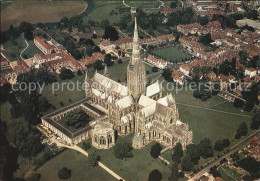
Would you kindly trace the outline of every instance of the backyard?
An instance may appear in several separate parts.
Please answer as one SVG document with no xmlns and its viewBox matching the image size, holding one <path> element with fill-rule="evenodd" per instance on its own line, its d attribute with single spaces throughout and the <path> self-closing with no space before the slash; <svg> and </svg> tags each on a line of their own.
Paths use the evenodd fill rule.
<svg viewBox="0 0 260 181">
<path fill-rule="evenodd" d="M 178 47 L 171 46 L 169 47 L 164 47 L 157 49 L 152 52 L 153 54 L 154 55 L 155 55 L 167 61 L 172 62 L 183 62 L 189 60 L 191 60 L 192 56 L 186 53 L 181 51 Z"/>
</svg>

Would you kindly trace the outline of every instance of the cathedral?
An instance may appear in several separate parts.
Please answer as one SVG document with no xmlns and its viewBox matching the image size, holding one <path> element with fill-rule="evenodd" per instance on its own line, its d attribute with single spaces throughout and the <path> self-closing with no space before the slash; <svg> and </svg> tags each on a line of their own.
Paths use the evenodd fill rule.
<svg viewBox="0 0 260 181">
<path fill-rule="evenodd" d="M 117 82 L 109 78 L 109 73 L 106 66 L 103 74 L 96 72 L 90 80 L 87 75 L 85 79 L 86 83 L 86 97 L 91 97 L 91 103 L 97 106 L 107 114 L 107 120 L 113 127 L 116 131 L 118 135 L 125 135 L 134 132 L 134 135 L 132 145 L 135 149 L 141 148 L 152 141 L 156 141 L 167 147 L 172 146 L 179 142 L 181 143 L 184 149 L 192 142 L 193 133 L 189 129 L 188 124 L 181 122 L 179 116 L 178 110 L 176 106 L 175 98 L 170 94 L 168 94 L 164 97 L 162 97 L 162 89 L 158 81 L 148 86 L 147 87 L 145 66 L 141 54 L 141 50 L 138 37 L 138 31 L 137 22 L 135 18 L 135 25 L 134 32 L 132 56 L 127 69 L 127 86 Z"/>
</svg>

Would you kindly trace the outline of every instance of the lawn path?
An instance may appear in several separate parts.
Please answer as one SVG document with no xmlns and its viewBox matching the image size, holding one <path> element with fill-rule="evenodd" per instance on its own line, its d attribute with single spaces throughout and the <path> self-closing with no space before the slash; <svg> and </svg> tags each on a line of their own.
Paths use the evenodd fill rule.
<svg viewBox="0 0 260 181">
<path fill-rule="evenodd" d="M 241 114 L 234 113 L 223 111 L 218 110 L 209 108 L 206 108 L 198 106 L 191 105 L 187 104 L 180 103 L 176 103 L 177 105 L 181 105 L 195 108 L 202 109 L 206 110 L 211 111 L 222 113 L 227 114 L 239 116 L 252 118 L 252 116 L 245 115 Z"/>
<path fill-rule="evenodd" d="M 211 106 L 207 108 L 211 108 L 224 103 L 228 101 L 229 100 L 226 100 L 222 102 Z"/>
<path fill-rule="evenodd" d="M 22 56 L 23 52 L 29 47 L 29 45 L 26 39 L 25 38 L 26 47 L 24 48 L 20 54 L 20 57 L 23 61 L 24 59 Z"/>
<path fill-rule="evenodd" d="M 51 140 L 52 142 L 57 143 L 55 144 L 59 147 L 63 147 L 75 150 L 79 152 L 88 157 L 90 155 L 87 152 L 80 147 L 76 145 L 70 146 L 66 145 L 61 143 L 53 137 Z M 124 181 L 124 179 L 117 174 L 102 163 L 100 162 L 98 162 L 98 165 L 114 177 L 118 180 L 122 180 Z"/>
</svg>

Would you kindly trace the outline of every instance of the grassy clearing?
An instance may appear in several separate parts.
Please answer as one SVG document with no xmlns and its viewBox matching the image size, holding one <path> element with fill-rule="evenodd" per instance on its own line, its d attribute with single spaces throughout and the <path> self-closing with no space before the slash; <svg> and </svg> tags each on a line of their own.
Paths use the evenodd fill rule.
<svg viewBox="0 0 260 181">
<path fill-rule="evenodd" d="M 142 2 L 138 1 L 130 1 L 128 0 L 124 2 L 127 4 L 127 5 L 141 9 L 157 8 L 160 8 L 158 7 L 162 4 L 160 2 L 153 0 L 155 1 L 148 0 L 150 1 L 140 1 Z"/>
<path fill-rule="evenodd" d="M 168 179 L 170 172 L 170 168 L 164 164 L 163 164 L 161 160 L 157 159 L 153 159 L 150 155 L 150 149 L 154 142 L 141 149 L 136 150 L 132 150 L 133 157 L 125 160 L 116 159 L 113 152 L 113 148 L 106 150 L 98 150 L 92 147 L 91 148 L 91 149 L 87 151 L 90 152 L 94 150 L 99 154 L 101 158 L 101 162 L 103 163 L 122 177 L 127 180 L 148 180 L 149 173 L 154 169 L 158 169 L 162 174 L 163 175 L 163 179 L 161 180 L 168 180 Z M 123 141 L 128 142 L 132 142 L 133 133 L 129 135 L 124 137 L 119 137 L 117 141 L 117 142 L 121 142 Z M 91 140 L 87 140 L 87 142 L 91 142 Z"/>
<path fill-rule="evenodd" d="M 22 33 L 20 36 L 15 39 L 10 38 L 7 42 L 6 41 L 3 45 L 5 49 L 1 52 L 11 61 L 17 60 L 20 59 L 20 54 L 22 51 L 26 46 L 25 39 Z"/>
<path fill-rule="evenodd" d="M 110 23 L 110 25 L 113 25 L 114 23 L 119 21 L 121 16 L 123 15 L 119 14 L 118 9 L 120 7 L 124 7 L 124 4 L 123 6 L 122 1 L 94 1 L 94 8 L 92 12 L 85 17 L 83 17 L 83 20 L 84 24 L 88 24 L 86 23 L 90 20 L 102 22 L 100 21 L 107 19 Z M 115 12 L 112 16 L 111 12 L 113 11 Z"/>
<path fill-rule="evenodd" d="M 109 180 L 113 181 L 117 179 L 114 179 L 110 174 L 105 171 L 100 167 L 93 167 L 89 166 L 89 162 L 87 157 L 82 154 L 77 152 L 78 151 L 70 150 L 68 149 L 56 156 L 52 159 L 43 165 L 37 170 L 41 175 L 41 181 L 59 181 L 58 174 L 58 170 L 63 167 L 67 167 L 67 168 L 71 169 L 72 177 L 68 180 L 79 180 L 77 181 L 84 180 L 98 181 Z"/>
<path fill-rule="evenodd" d="M 33 41 L 33 40 L 29 41 L 28 42 L 29 45 L 28 48 L 23 52 L 22 57 L 25 58 L 25 59 L 34 57 L 34 54 L 38 53 L 42 53 L 41 52 L 35 45 Z"/>
<path fill-rule="evenodd" d="M 37 23 L 56 22 L 60 21 L 60 19 L 66 16 L 69 17 L 73 17 L 71 16 L 77 15 L 84 11 L 84 10 L 87 5 L 85 1 L 77 0 L 72 1 L 74 0 L 64 1 L 63 0 L 59 1 L 15 1 L 11 4 L 5 7 L 3 11 L 1 13 L 1 26 L 2 30 L 6 30 L 12 23 L 15 26 L 17 26 L 22 22 L 24 21 L 32 23 Z"/>
<path fill-rule="evenodd" d="M 171 46 L 173 47 L 160 48 L 156 50 L 153 51 L 153 53 L 164 58 L 165 60 L 170 62 L 174 61 L 174 62 L 176 61 L 181 62 L 189 60 L 192 56 L 183 52 L 175 47 Z"/>
</svg>

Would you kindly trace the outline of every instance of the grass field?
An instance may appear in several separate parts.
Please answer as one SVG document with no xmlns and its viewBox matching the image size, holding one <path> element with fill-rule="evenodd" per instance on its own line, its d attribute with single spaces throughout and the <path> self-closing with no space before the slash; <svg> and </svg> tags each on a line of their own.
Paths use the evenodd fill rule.
<svg viewBox="0 0 260 181">
<path fill-rule="evenodd" d="M 171 46 L 173 47 L 160 48 L 156 50 L 153 51 L 153 52 L 155 55 L 163 57 L 164 60 L 165 58 L 165 60 L 170 62 L 174 61 L 175 63 L 175 61 L 182 62 L 187 60 L 191 58 L 192 56 L 183 52 L 175 47 Z"/>
<path fill-rule="evenodd" d="M 77 152 L 78 151 L 70 150 L 65 150 L 65 151 L 56 156 L 52 159 L 43 165 L 37 170 L 41 175 L 41 181 L 58 181 L 60 180 L 57 175 L 58 175 L 58 170 L 63 167 L 67 167 L 67 168 L 71 169 L 72 177 L 68 180 L 79 181 L 87 180 L 96 181 L 100 181 L 109 180 L 113 181 L 116 179 L 109 174 L 101 168 L 97 166 L 98 167 L 93 167 L 89 166 L 89 162 L 87 157 L 82 154 Z"/>
<path fill-rule="evenodd" d="M 138 181 L 148 180 L 149 173 L 154 169 L 158 169 L 162 174 L 163 176 L 162 180 L 168 180 L 168 179 L 170 172 L 170 168 L 164 164 L 163 164 L 161 160 L 157 159 L 153 159 L 150 155 L 150 149 L 154 142 L 141 149 L 136 150 L 132 150 L 133 157 L 129 158 L 125 160 L 116 159 L 113 152 L 113 148 L 106 150 L 98 150 L 92 147 L 91 148 L 91 149 L 87 151 L 90 152 L 94 150 L 99 154 L 101 158 L 101 162 L 103 163 L 122 177 L 127 180 L 140 180 Z M 123 142 L 121 141 L 130 142 L 131 144 L 132 140 L 133 134 L 130 134 L 130 135 L 118 138 L 117 142 Z M 90 138 L 87 142 L 91 142 Z"/>
<path fill-rule="evenodd" d="M 154 9 L 157 8 L 155 9 L 159 8 L 160 4 L 161 6 L 161 3 L 155 0 L 151 1 L 153 0 L 145 1 L 136 1 L 126 0 L 125 3 L 130 6 L 133 7 L 135 7 L 141 9 L 150 9 L 150 8 Z"/>
<path fill-rule="evenodd" d="M 34 54 L 38 53 L 42 53 L 41 52 L 35 45 L 33 41 L 33 40 L 29 41 L 28 42 L 29 45 L 28 48 L 23 52 L 22 57 L 25 58 L 25 59 L 34 57 Z"/>
<path fill-rule="evenodd" d="M 60 21 L 60 19 L 66 16 L 67 17 L 71 17 L 75 15 L 81 14 L 85 9 L 87 6 L 86 1 L 80 0 L 76 0 L 62 1 L 64 0 L 56 1 L 42 1 L 36 0 L 38 1 L 15 1 L 10 4 L 4 8 L 1 12 L 1 29 L 4 30 L 8 29 L 11 24 L 15 25 L 13 26 L 18 26 L 20 23 L 24 21 L 32 23 L 37 23 L 56 22 Z"/>
<path fill-rule="evenodd" d="M 4 46 L 5 50 L 2 51 L 3 54 L 11 61 L 17 60 L 20 59 L 20 54 L 22 51 L 26 46 L 25 39 L 23 35 L 22 33 L 20 36 L 15 39 L 10 39 L 2 45 Z"/>
<path fill-rule="evenodd" d="M 94 5 L 94 8 L 92 12 L 83 18 L 84 25 L 85 24 L 90 20 L 102 22 L 100 21 L 107 19 L 110 23 L 110 25 L 113 25 L 114 23 L 119 21 L 121 16 L 118 11 L 119 6 L 120 7 L 124 7 L 124 4 L 123 6 L 122 1 L 93 1 Z M 112 10 L 117 14 L 110 15 L 112 14 L 110 14 Z"/>
</svg>

